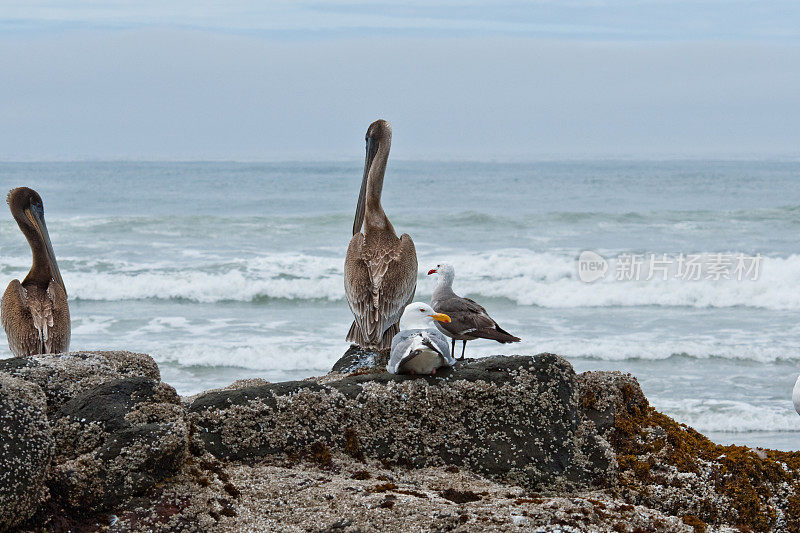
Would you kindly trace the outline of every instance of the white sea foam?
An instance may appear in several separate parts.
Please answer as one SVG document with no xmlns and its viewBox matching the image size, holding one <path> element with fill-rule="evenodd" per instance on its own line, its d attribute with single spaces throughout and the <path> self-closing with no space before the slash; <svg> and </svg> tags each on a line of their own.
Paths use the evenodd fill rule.
<svg viewBox="0 0 800 533">
<path fill-rule="evenodd" d="M 800 360 L 800 346 L 777 341 L 765 335 L 754 336 L 745 342 L 728 336 L 717 338 L 700 337 L 688 338 L 657 338 L 642 334 L 616 335 L 609 333 L 597 338 L 576 338 L 581 331 L 568 332 L 556 339 L 544 339 L 528 336 L 524 330 L 509 328 L 519 335 L 524 335 L 522 343 L 514 345 L 514 353 L 527 353 L 550 352 L 570 357 L 606 361 L 624 361 L 634 359 L 653 361 L 666 360 L 675 355 L 683 355 L 697 359 L 720 358 L 732 360 L 768 362 Z M 491 355 L 499 352 L 497 347 L 487 341 L 476 341 L 470 344 L 470 353 L 474 355 Z"/>
<path fill-rule="evenodd" d="M 679 421 L 701 432 L 728 432 L 735 433 L 761 431 L 800 431 L 800 420 L 787 397 L 786 409 L 770 405 L 756 405 L 743 401 L 708 399 L 672 399 L 650 398 L 650 403 L 658 409 Z"/>
<path fill-rule="evenodd" d="M 134 265 L 123 264 L 110 272 L 82 271 L 62 272 L 71 298 L 110 301 L 148 299 L 183 299 L 205 303 L 225 301 L 251 301 L 262 298 L 309 299 L 321 299 L 338 300 L 343 298 L 342 258 L 336 258 L 286 253 L 241 260 L 234 259 L 218 265 L 199 264 L 194 269 L 190 265 L 177 270 L 172 264 Z"/>
<path fill-rule="evenodd" d="M 577 276 L 577 254 L 536 253 L 525 250 L 510 249 L 467 257 L 458 257 L 459 261 L 452 261 L 456 266 L 455 292 L 485 297 L 503 297 L 522 305 L 533 305 L 552 308 L 632 306 L 730 307 L 739 306 L 781 310 L 800 309 L 800 299 L 794 289 L 800 279 L 800 255 L 763 258 L 758 280 L 711 280 L 687 281 L 678 279 L 642 281 L 617 281 L 611 271 L 604 281 L 593 283 L 582 283 Z"/>
<path fill-rule="evenodd" d="M 421 273 L 442 260 L 448 260 L 456 266 L 455 292 L 478 298 L 505 298 L 520 305 L 550 308 L 664 306 L 703 308 L 749 307 L 778 310 L 800 310 L 800 300 L 795 289 L 800 278 L 800 255 L 763 258 L 759 280 L 682 281 L 677 279 L 642 281 L 618 281 L 611 275 L 601 282 L 586 284 L 577 277 L 577 252 L 543 253 L 522 249 L 502 249 L 490 252 L 440 257 L 429 252 L 419 255 Z M 300 300 L 316 299 L 343 300 L 343 258 L 326 254 L 275 253 L 210 263 L 208 258 L 179 266 L 165 263 L 137 264 L 110 261 L 73 263 L 67 257 L 61 270 L 71 298 L 111 301 L 146 299 L 184 299 L 197 302 L 244 301 L 278 298 Z M 25 275 L 14 271 L 24 261 L 14 257 L 1 259 L 0 272 L 14 272 L 8 278 Z M 421 274 L 416 295 L 422 299 L 429 297 L 435 282 Z"/>
</svg>

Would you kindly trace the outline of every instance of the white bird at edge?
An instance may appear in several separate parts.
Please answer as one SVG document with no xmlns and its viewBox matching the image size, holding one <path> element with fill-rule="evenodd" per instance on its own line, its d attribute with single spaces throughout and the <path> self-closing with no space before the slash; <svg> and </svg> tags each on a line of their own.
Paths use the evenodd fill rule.
<svg viewBox="0 0 800 533">
<path fill-rule="evenodd" d="M 794 386 L 792 397 L 793 402 L 796 412 L 800 415 L 800 376 L 799 376 Z"/>
<path fill-rule="evenodd" d="M 390 357 L 387 367 L 388 372 L 394 374 L 404 373 L 419 374 L 435 374 L 437 369 L 446 366 L 452 366 L 456 363 L 451 353 L 447 339 L 434 325 L 434 321 L 449 322 L 450 318 L 446 314 L 436 313 L 428 304 L 416 302 L 406 306 L 399 323 L 400 330 L 392 339 Z"/>
</svg>

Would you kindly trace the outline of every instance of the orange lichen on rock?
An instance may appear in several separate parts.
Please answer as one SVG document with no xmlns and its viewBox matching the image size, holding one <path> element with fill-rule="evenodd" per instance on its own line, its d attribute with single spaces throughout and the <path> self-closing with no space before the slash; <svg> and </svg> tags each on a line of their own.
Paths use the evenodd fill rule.
<svg viewBox="0 0 800 533">
<path fill-rule="evenodd" d="M 606 373 L 604 386 L 613 391 L 614 414 L 612 427 L 608 429 L 607 438 L 617 453 L 620 487 L 624 496 L 633 502 L 661 509 L 667 513 L 684 517 L 684 522 L 703 532 L 706 524 L 734 524 L 743 530 L 766 531 L 798 531 L 798 497 L 800 485 L 800 452 L 757 451 L 743 446 L 724 446 L 716 444 L 690 427 L 679 423 L 651 407 L 633 377 L 616 373 Z M 596 398 L 598 388 L 589 381 L 586 395 L 582 395 L 582 405 L 591 405 L 595 410 L 602 401 Z M 607 387 L 612 380 L 615 386 Z"/>
</svg>

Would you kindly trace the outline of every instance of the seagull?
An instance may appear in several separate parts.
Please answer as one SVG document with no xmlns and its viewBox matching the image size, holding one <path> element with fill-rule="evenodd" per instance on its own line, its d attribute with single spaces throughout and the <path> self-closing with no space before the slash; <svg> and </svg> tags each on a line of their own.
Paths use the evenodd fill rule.
<svg viewBox="0 0 800 533">
<path fill-rule="evenodd" d="M 431 299 L 431 306 L 438 312 L 447 314 L 452 320 L 447 323 L 435 323 L 440 331 L 452 339 L 452 349 L 454 353 L 456 340 L 463 340 L 461 359 L 464 359 L 465 346 L 467 341 L 482 338 L 495 340 L 501 343 L 519 342 L 521 339 L 505 331 L 491 318 L 483 307 L 471 299 L 458 296 L 452 291 L 452 285 L 454 278 L 454 267 L 447 263 L 440 263 L 436 268 L 429 270 L 428 275 L 438 273 L 438 282 Z"/>
<path fill-rule="evenodd" d="M 792 397 L 793 402 L 796 412 L 800 415 L 800 378 L 799 376 L 794 386 Z"/>
<path fill-rule="evenodd" d="M 402 373 L 435 375 L 437 369 L 446 366 L 453 366 L 455 362 L 448 345 L 446 337 L 434 327 L 434 321 L 445 323 L 450 322 L 450 318 L 446 314 L 436 313 L 429 305 L 419 302 L 415 302 L 406 306 L 400 320 L 400 331 L 392 338 L 390 356 L 387 369 L 389 373 L 396 374 Z"/>
</svg>

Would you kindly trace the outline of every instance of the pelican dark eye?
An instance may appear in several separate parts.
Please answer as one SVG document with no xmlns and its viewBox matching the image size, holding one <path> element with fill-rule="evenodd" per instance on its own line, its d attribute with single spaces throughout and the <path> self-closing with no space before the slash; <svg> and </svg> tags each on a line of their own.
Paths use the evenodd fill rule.
<svg viewBox="0 0 800 533">
<path fill-rule="evenodd" d="M 420 312 L 424 313 L 424 309 L 420 309 Z"/>
</svg>

